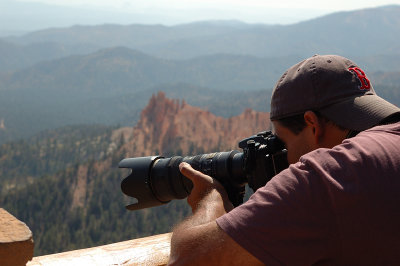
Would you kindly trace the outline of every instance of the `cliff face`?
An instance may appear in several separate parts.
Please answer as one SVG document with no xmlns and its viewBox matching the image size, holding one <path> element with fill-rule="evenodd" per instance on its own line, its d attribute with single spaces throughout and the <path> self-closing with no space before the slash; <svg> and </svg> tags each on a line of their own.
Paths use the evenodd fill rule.
<svg viewBox="0 0 400 266">
<path fill-rule="evenodd" d="M 255 134 L 260 131 L 269 129 L 269 114 L 246 109 L 241 115 L 227 119 L 220 117 L 214 115 L 208 111 L 188 105 L 183 101 L 168 99 L 162 91 L 157 94 L 152 96 L 146 108 L 142 111 L 140 120 L 131 133 L 130 140 L 123 145 L 127 154 L 132 157 L 139 156 L 146 156 L 158 154 L 167 155 L 173 152 L 177 152 L 183 155 L 189 155 L 200 152 L 210 152 L 237 149 L 237 143 L 242 139 Z"/>
</svg>

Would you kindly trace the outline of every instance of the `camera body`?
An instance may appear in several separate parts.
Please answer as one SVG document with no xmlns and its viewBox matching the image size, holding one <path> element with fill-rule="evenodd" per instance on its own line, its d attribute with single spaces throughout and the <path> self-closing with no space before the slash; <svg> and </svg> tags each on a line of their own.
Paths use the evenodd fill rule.
<svg viewBox="0 0 400 266">
<path fill-rule="evenodd" d="M 152 207 L 165 204 L 174 199 L 183 199 L 189 195 L 193 185 L 191 181 L 180 173 L 178 165 L 182 162 L 187 162 L 195 169 L 200 171 L 216 179 L 224 186 L 230 200 L 235 207 L 243 203 L 246 183 L 254 191 L 263 186 L 274 176 L 284 169 L 288 167 L 287 156 L 287 151 L 282 141 L 269 131 L 264 131 L 243 140 L 239 142 L 238 146 L 243 152 L 236 151 L 220 152 L 183 157 L 177 156 L 166 158 L 159 156 L 154 156 L 131 158 L 123 159 L 119 164 L 119 168 L 128 168 L 132 170 L 130 174 L 121 183 L 121 188 L 124 194 L 137 199 L 136 203 L 126 206 L 130 210 L 135 210 Z"/>
</svg>

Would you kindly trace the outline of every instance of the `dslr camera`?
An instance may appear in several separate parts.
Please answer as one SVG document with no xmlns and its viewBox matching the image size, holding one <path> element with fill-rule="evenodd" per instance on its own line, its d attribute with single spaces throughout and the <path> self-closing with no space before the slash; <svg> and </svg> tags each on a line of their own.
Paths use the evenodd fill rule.
<svg viewBox="0 0 400 266">
<path fill-rule="evenodd" d="M 161 156 L 154 156 L 130 158 L 123 159 L 119 164 L 119 168 L 127 168 L 131 169 L 131 173 L 121 182 L 121 188 L 123 193 L 131 197 L 136 198 L 137 202 L 125 207 L 130 210 L 137 210 L 161 205 L 169 202 L 174 199 L 183 199 L 189 195 L 193 186 L 192 181 L 181 174 L 178 167 L 181 162 L 187 162 L 195 169 L 216 179 L 223 185 L 228 195 L 230 200 L 235 207 L 243 203 L 246 184 L 255 192 L 259 188 L 263 186 L 274 176 L 284 169 L 288 168 L 287 151 L 282 141 L 276 136 L 269 131 L 264 131 L 245 139 L 241 140 L 238 145 L 242 152 L 236 150 L 224 152 L 218 152 L 185 157 L 177 156 L 169 158 L 165 158 Z"/>
</svg>

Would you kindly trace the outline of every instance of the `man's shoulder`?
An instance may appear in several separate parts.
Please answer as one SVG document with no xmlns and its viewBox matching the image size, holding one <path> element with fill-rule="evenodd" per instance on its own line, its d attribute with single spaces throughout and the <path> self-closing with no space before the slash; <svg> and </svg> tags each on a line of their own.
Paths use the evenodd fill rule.
<svg viewBox="0 0 400 266">
<path fill-rule="evenodd" d="M 367 134 L 373 132 L 389 132 L 394 133 L 400 135 L 400 120 L 399 122 L 391 123 L 390 124 L 378 125 L 369 129 L 365 130 L 366 131 L 359 133 L 362 134 Z"/>
</svg>

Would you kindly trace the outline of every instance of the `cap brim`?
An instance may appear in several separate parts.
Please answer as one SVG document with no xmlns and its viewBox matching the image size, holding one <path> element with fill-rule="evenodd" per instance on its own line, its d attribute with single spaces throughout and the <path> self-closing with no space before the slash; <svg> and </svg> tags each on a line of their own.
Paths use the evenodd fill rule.
<svg viewBox="0 0 400 266">
<path fill-rule="evenodd" d="M 319 110 L 321 114 L 341 127 L 358 131 L 362 131 L 372 127 L 378 124 L 385 118 L 395 113 L 400 112 L 400 108 L 399 108 L 374 94 L 367 94 L 365 95 L 348 99 L 339 103 L 328 106 Z"/>
</svg>

